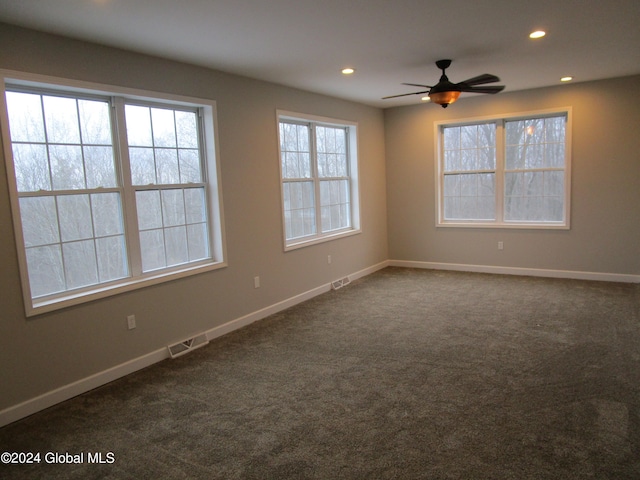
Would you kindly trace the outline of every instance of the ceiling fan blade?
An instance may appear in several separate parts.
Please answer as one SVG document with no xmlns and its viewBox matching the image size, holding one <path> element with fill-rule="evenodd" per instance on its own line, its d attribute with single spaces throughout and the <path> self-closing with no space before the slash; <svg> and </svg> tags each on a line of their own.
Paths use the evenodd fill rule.
<svg viewBox="0 0 640 480">
<path fill-rule="evenodd" d="M 382 99 L 387 99 L 400 97 L 414 95 L 422 94 L 427 93 L 430 91 L 428 90 L 424 91 L 410 93 L 402 94 L 390 96 L 382 97 Z"/>
<path fill-rule="evenodd" d="M 428 88 L 432 88 L 432 86 L 424 85 L 420 84 L 408 83 L 401 83 L 404 85 L 420 87 Z"/>
<path fill-rule="evenodd" d="M 472 86 L 475 85 L 479 85 L 501 81 L 497 76 L 489 74 L 482 74 L 475 77 L 466 80 L 459 83 Z"/>
<path fill-rule="evenodd" d="M 457 84 L 461 87 L 461 91 L 464 92 L 476 93 L 495 94 L 500 92 L 506 87 L 501 85 L 499 86 L 494 86 L 478 87 L 468 86 Z"/>
</svg>

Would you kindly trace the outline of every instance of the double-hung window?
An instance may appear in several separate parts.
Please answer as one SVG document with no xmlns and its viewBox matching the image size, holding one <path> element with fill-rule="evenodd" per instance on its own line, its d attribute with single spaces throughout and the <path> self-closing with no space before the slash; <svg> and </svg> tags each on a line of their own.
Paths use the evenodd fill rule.
<svg viewBox="0 0 640 480">
<path fill-rule="evenodd" d="M 486 118 L 479 121 L 437 123 L 438 151 L 437 155 L 438 175 L 438 226 L 467 226 L 541 228 L 569 228 L 570 172 L 570 108 L 564 110 L 503 118 Z"/>
<path fill-rule="evenodd" d="M 222 244 L 217 177 L 213 144 L 213 105 L 146 97 L 119 96 L 114 93 L 5 79 L 5 97 L 7 128 L 3 128 L 6 159 L 27 314 L 35 314 L 222 265 Z"/>
<path fill-rule="evenodd" d="M 356 124 L 330 119 L 290 114 L 279 112 L 279 132 L 280 162 L 285 250 L 359 232 L 359 204 L 357 166 L 357 146 Z"/>
</svg>

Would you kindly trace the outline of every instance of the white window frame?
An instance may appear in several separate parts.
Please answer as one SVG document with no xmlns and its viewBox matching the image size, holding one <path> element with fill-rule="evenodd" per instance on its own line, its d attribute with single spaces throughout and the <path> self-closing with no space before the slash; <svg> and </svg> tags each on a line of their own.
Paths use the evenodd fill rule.
<svg viewBox="0 0 640 480">
<path fill-rule="evenodd" d="M 571 107 L 563 107 L 554 109 L 541 110 L 503 115 L 478 117 L 456 120 L 450 120 L 434 122 L 435 156 L 436 227 L 471 228 L 537 229 L 553 229 L 566 230 L 570 229 L 571 172 L 571 133 L 572 111 Z M 563 220 L 558 222 L 530 221 L 508 221 L 504 219 L 504 182 L 506 170 L 505 163 L 506 151 L 504 125 L 507 121 L 535 119 L 556 116 L 566 116 L 565 134 L 564 198 L 563 209 Z M 473 125 L 481 123 L 495 123 L 497 127 L 496 132 L 496 166 L 495 171 L 496 179 L 495 183 L 496 195 L 495 199 L 496 220 L 445 220 L 444 215 L 444 155 L 442 145 L 444 127 Z"/>
<path fill-rule="evenodd" d="M 358 147 L 357 122 L 281 110 L 276 110 L 278 149 L 278 162 L 280 175 L 282 226 L 282 236 L 285 251 L 292 250 L 340 238 L 361 233 L 360 218 L 360 202 L 358 164 Z M 347 132 L 347 146 L 348 180 L 350 192 L 350 211 L 351 225 L 345 228 L 322 233 L 319 202 L 319 183 L 321 179 L 317 175 L 317 161 L 314 140 L 311 141 L 312 177 L 305 180 L 313 181 L 315 193 L 316 225 L 317 230 L 315 234 L 298 237 L 288 240 L 286 231 L 284 182 L 286 182 L 282 169 L 282 158 L 280 132 L 280 121 L 316 126 L 323 126 L 345 128 Z"/>
<path fill-rule="evenodd" d="M 49 312 L 145 287 L 225 267 L 226 263 L 226 251 L 218 148 L 216 103 L 212 100 L 140 90 L 0 69 L 0 79 L 2 90 L 0 97 L 0 124 L 6 168 L 25 310 L 27 317 Z M 179 108 L 197 108 L 202 115 L 203 173 L 208 203 L 209 246 L 210 254 L 208 259 L 174 266 L 143 273 L 140 268 L 140 253 L 135 206 L 131 198 L 135 190 L 128 181 L 123 182 L 115 189 L 122 192 L 121 197 L 129 266 L 129 276 L 123 279 L 76 289 L 38 298 L 32 298 L 27 267 L 26 253 L 19 207 L 19 196 L 16 181 L 5 93 L 9 86 L 32 88 L 47 93 L 63 92 L 67 94 L 82 96 L 117 97 L 114 102 L 130 101 L 151 105 L 161 105 Z M 129 160 L 122 134 L 113 138 L 118 172 L 121 163 Z"/>
</svg>

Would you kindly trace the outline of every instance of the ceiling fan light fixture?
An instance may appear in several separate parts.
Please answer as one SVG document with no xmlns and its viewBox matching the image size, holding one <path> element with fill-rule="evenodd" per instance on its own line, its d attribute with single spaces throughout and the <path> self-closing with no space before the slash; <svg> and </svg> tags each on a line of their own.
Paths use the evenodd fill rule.
<svg viewBox="0 0 640 480">
<path fill-rule="evenodd" d="M 432 102 L 440 105 L 444 108 L 453 103 L 459 98 L 461 92 L 453 90 L 451 91 L 444 91 L 440 92 L 430 93 L 429 96 Z"/>
</svg>

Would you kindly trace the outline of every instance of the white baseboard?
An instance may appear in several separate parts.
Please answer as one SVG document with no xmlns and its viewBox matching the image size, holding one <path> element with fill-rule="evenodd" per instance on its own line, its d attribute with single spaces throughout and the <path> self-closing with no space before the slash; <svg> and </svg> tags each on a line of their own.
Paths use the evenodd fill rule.
<svg viewBox="0 0 640 480">
<path fill-rule="evenodd" d="M 170 357 L 168 348 L 162 348 L 72 383 L 56 389 L 0 411 L 0 427 L 4 426 L 108 383 Z M 331 282 L 320 286 L 216 327 L 205 332 L 208 340 L 216 338 L 238 329 L 321 294 L 331 290 Z M 353 280 L 363 277 L 388 266 L 388 260 L 348 275 Z"/>
<path fill-rule="evenodd" d="M 0 411 L 0 427 L 4 426 L 25 417 L 86 392 L 163 360 L 169 357 L 168 349 L 163 348 L 90 376 L 41 395 Z"/>
<path fill-rule="evenodd" d="M 208 330 L 206 333 L 209 340 L 216 338 L 243 327 L 298 304 L 331 290 L 331 282 L 282 301 L 262 309 Z M 388 266 L 388 260 L 357 272 L 348 275 L 351 280 L 356 280 Z"/>
<path fill-rule="evenodd" d="M 572 271 L 561 270 L 543 269 L 478 265 L 461 264 L 430 262 L 395 260 L 389 260 L 388 265 L 399 267 L 431 269 L 474 272 L 514 275 L 533 276 L 555 278 L 564 278 L 586 280 L 632 283 L 640 283 L 640 275 L 622 274 L 594 272 Z"/>
</svg>

